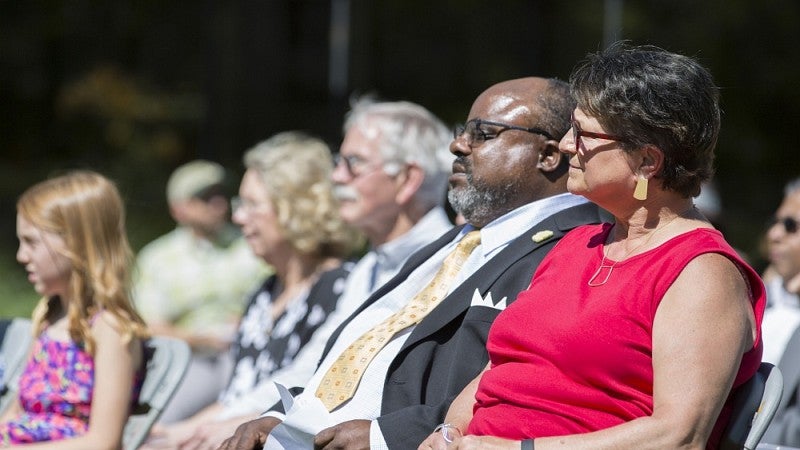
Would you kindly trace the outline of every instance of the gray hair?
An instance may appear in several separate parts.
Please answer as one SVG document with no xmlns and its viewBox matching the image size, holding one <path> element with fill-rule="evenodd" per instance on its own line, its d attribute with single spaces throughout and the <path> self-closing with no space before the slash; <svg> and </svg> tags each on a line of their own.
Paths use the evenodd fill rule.
<svg viewBox="0 0 800 450">
<path fill-rule="evenodd" d="M 443 204 L 449 175 L 454 157 L 449 152 L 449 145 L 452 140 L 452 134 L 442 121 L 424 107 L 407 101 L 387 102 L 377 102 L 370 98 L 363 97 L 352 102 L 351 109 L 347 115 L 344 124 L 344 133 L 354 127 L 358 127 L 369 137 L 381 137 L 376 141 L 385 163 L 414 163 L 424 171 L 425 178 L 416 196 L 416 201 L 426 209 Z"/>
<path fill-rule="evenodd" d="M 611 133 L 624 137 L 623 147 L 630 150 L 652 144 L 662 150 L 665 158 L 663 172 L 659 175 L 665 188 L 687 197 L 698 196 L 702 183 L 713 176 L 714 151 L 720 128 L 719 93 L 710 73 L 692 58 L 670 52 L 654 46 L 630 46 L 623 42 L 618 42 L 607 49 L 590 55 L 575 68 L 570 78 L 573 94 L 579 107 L 594 117 Z"/>
<path fill-rule="evenodd" d="M 796 192 L 800 191 L 800 177 L 799 177 L 789 181 L 785 186 L 784 191 L 785 196 L 788 196 L 793 194 Z"/>
</svg>

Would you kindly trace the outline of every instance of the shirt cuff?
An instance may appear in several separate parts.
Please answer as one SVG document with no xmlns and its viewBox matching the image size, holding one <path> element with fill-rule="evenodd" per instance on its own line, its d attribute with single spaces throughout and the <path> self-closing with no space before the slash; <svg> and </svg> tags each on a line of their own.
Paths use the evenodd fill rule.
<svg viewBox="0 0 800 450">
<path fill-rule="evenodd" d="M 372 420 L 370 427 L 370 450 L 388 450 L 388 446 L 383 435 L 377 420 Z"/>
<path fill-rule="evenodd" d="M 263 412 L 259 417 L 260 418 L 269 417 L 273 417 L 277 418 L 283 422 L 286 418 L 285 414 L 278 412 L 270 410 Z"/>
</svg>

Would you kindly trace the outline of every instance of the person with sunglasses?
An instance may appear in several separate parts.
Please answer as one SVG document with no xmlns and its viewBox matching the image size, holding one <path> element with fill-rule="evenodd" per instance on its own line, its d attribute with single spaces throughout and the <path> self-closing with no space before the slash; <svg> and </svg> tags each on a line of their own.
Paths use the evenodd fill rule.
<svg viewBox="0 0 800 450">
<path fill-rule="evenodd" d="M 568 189 L 612 213 L 614 222 L 579 227 L 564 236 L 539 265 L 528 288 L 493 321 L 487 345 L 491 362 L 453 402 L 444 423 L 422 443 L 419 449 L 616 449 L 717 448 L 732 408 L 729 393 L 754 375 L 761 362 L 760 324 L 766 301 L 765 290 L 758 274 L 742 260 L 724 238 L 692 204 L 703 182 L 712 175 L 713 154 L 720 125 L 718 91 L 708 71 L 693 59 L 650 46 L 637 47 L 619 42 L 579 63 L 570 77 L 572 94 L 578 103 L 571 117 L 572 126 L 558 146 L 569 161 Z"/>
<path fill-rule="evenodd" d="M 800 398 L 797 393 L 800 382 L 800 235 L 797 222 L 800 220 L 800 178 L 795 178 L 785 185 L 783 198 L 768 226 L 766 234 L 766 242 L 769 264 L 765 278 L 769 305 L 764 315 L 763 325 L 764 339 L 764 353 L 763 360 L 777 365 L 784 375 L 784 398 L 762 440 L 763 442 L 800 447 Z"/>
<path fill-rule="evenodd" d="M 800 233 L 798 233 L 798 220 L 800 220 L 800 177 L 786 184 L 782 201 L 775 213 L 768 226 L 765 239 L 769 264 L 765 277 L 769 304 L 764 316 L 763 324 L 765 339 L 763 360 L 777 365 L 780 361 L 787 343 L 795 329 L 800 325 L 800 253 Z"/>
</svg>

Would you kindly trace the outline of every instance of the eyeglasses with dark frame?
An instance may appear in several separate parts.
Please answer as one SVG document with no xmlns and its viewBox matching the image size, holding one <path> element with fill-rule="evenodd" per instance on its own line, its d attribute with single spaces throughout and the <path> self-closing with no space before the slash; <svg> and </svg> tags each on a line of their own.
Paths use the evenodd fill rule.
<svg viewBox="0 0 800 450">
<path fill-rule="evenodd" d="M 496 138 L 503 132 L 509 130 L 516 130 L 541 135 L 551 140 L 556 140 L 548 132 L 542 129 L 534 127 L 529 128 L 516 125 L 478 119 L 473 119 L 463 124 L 458 125 L 453 129 L 455 140 L 467 133 L 467 145 L 477 144 L 479 145 L 488 140 Z M 494 132 L 487 131 L 482 128 L 484 126 L 500 127 L 500 129 Z"/>
<path fill-rule="evenodd" d="M 783 226 L 784 229 L 787 234 L 795 234 L 798 230 L 798 220 L 792 217 L 788 217 L 777 218 L 773 218 L 769 221 L 767 229 L 769 229 L 779 223 Z"/>
<path fill-rule="evenodd" d="M 603 133 L 586 131 L 582 130 L 579 124 L 575 119 L 573 111 L 571 118 L 571 126 L 576 154 L 580 149 L 580 138 L 584 136 L 587 137 L 603 139 L 622 142 L 626 142 L 626 139 L 620 136 Z"/>
</svg>

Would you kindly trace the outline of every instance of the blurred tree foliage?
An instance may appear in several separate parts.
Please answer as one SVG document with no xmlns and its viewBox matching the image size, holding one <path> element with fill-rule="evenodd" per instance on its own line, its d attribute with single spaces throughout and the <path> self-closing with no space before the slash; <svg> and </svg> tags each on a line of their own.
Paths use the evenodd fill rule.
<svg viewBox="0 0 800 450">
<path fill-rule="evenodd" d="M 24 188 L 50 174 L 76 167 L 93 167 L 118 181 L 128 202 L 131 240 L 137 248 L 171 227 L 162 193 L 168 172 L 184 161 L 199 157 L 217 160 L 239 173 L 243 151 L 277 131 L 301 128 L 319 135 L 336 147 L 349 96 L 371 92 L 388 99 L 405 99 L 424 104 L 450 123 L 463 121 L 476 94 L 499 80 L 531 75 L 567 78 L 573 65 L 587 53 L 603 47 L 605 9 L 609 1 L 583 0 L 267 0 L 263 1 L 35 0 L 27 2 L 0 2 L 0 267 L 14 267 L 14 201 Z M 696 57 L 712 71 L 721 90 L 724 119 L 718 150 L 716 181 L 723 206 L 719 222 L 731 241 L 761 267 L 758 245 L 763 222 L 779 203 L 783 183 L 800 173 L 794 149 L 800 58 L 797 41 L 800 4 L 794 1 L 613 0 L 622 4 L 620 37 L 638 44 L 653 44 Z M 332 4 L 349 6 L 349 22 L 336 29 L 349 31 L 346 94 L 328 88 L 330 25 Z M 9 277 L 21 275 L 12 268 Z"/>
</svg>

